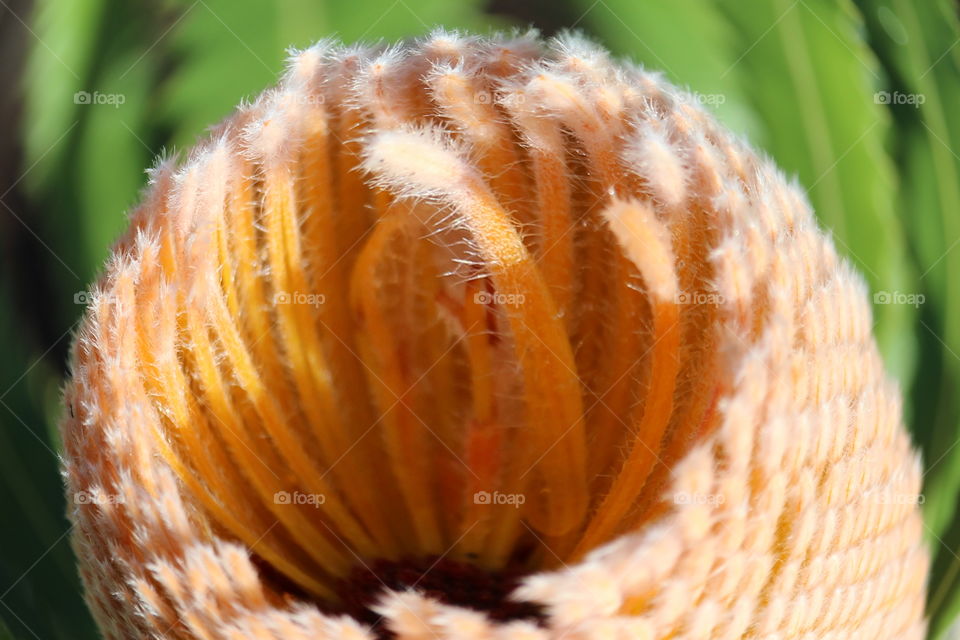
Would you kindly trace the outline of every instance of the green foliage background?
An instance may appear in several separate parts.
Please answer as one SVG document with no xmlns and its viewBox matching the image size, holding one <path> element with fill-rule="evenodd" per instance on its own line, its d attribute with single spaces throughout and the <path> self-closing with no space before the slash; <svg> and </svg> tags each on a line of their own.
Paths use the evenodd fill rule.
<svg viewBox="0 0 960 640">
<path fill-rule="evenodd" d="M 18 99 L 10 152 L 16 168 L 0 199 L 0 231 L 7 235 L 0 279 L 0 638 L 83 639 L 96 637 L 75 576 L 58 468 L 56 426 L 66 347 L 83 307 L 74 300 L 93 281 L 145 180 L 144 171 L 163 150 L 184 149 L 243 98 L 253 96 L 276 79 L 287 48 L 334 35 L 347 42 L 422 35 L 437 25 L 483 32 L 516 25 L 576 26 L 617 52 L 695 90 L 720 119 L 768 153 L 806 189 L 824 226 L 832 231 L 838 247 L 858 266 L 874 291 L 923 296 L 924 304 L 875 304 L 876 332 L 889 367 L 907 393 L 907 419 L 926 463 L 924 516 L 935 564 L 930 589 L 931 638 L 940 638 L 960 612 L 960 464 L 958 392 L 960 375 L 960 31 L 957 4 L 949 0 L 573 0 L 503 3 L 508 13 L 495 14 L 479 0 L 289 0 L 243 3 L 232 0 L 36 0 L 33 4 L 0 2 L 0 31 L 19 30 L 26 53 L 13 93 Z M 120 106 L 76 104 L 76 91 L 123 95 Z"/>
</svg>

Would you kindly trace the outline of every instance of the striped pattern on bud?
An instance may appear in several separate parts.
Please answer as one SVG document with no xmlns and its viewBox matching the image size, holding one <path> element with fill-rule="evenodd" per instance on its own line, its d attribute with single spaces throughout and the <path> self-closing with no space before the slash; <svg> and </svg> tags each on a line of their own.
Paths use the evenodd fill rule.
<svg viewBox="0 0 960 640">
<path fill-rule="evenodd" d="M 920 639 L 927 563 L 917 502 L 921 468 L 902 425 L 899 391 L 885 376 L 873 337 L 863 282 L 818 229 L 803 196 L 775 167 L 722 129 L 678 89 L 574 36 L 544 43 L 531 34 L 491 39 L 439 32 L 419 42 L 379 49 L 323 43 L 294 55 L 280 84 L 226 120 L 179 165 L 160 163 L 98 286 L 74 346 L 63 431 L 68 491 L 73 535 L 89 603 L 107 639 L 372 638 L 379 632 L 346 615 L 349 579 L 359 566 L 436 557 L 478 570 L 527 572 L 513 597 L 541 607 L 542 619 L 504 619 L 479 603 L 449 603 L 436 592 L 386 588 L 369 608 L 397 638 L 547 639 L 552 638 L 807 638 Z"/>
</svg>

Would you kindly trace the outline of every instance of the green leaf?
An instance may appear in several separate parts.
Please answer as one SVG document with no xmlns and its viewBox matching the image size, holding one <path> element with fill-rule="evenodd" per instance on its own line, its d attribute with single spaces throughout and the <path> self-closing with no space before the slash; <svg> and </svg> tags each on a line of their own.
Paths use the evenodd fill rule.
<svg viewBox="0 0 960 640">
<path fill-rule="evenodd" d="M 71 139 L 64 137 L 77 120 L 76 114 L 80 106 L 74 100 L 78 91 L 90 91 L 87 83 L 95 61 L 100 25 L 108 5 L 107 0 L 36 0 L 29 26 L 34 37 L 24 78 L 26 110 L 24 142 L 26 166 L 33 167 L 25 177 L 26 183 L 35 189 L 49 184 L 57 179 L 55 173 L 60 163 L 50 161 L 66 152 Z"/>
<path fill-rule="evenodd" d="M 960 36 L 955 3 L 944 0 L 917 3 L 906 0 L 859 0 L 877 48 L 892 77 L 889 93 L 902 95 L 905 104 L 891 104 L 898 122 L 897 148 L 904 180 L 902 209 L 909 236 L 921 266 L 920 281 L 928 297 L 920 337 L 924 340 L 927 365 L 917 381 L 915 430 L 925 456 L 925 522 L 934 554 L 928 614 L 931 618 L 931 637 L 939 637 L 960 613 L 960 562 L 955 558 L 960 544 L 960 512 L 956 509 L 960 482 L 960 425 L 956 392 L 960 379 L 960 223 L 960 122 L 956 117 L 960 96 L 960 52 L 955 48 Z"/>
<path fill-rule="evenodd" d="M 241 99 L 253 97 L 266 87 L 275 83 L 282 69 L 288 47 L 308 47 L 323 38 L 336 37 L 345 42 L 391 40 L 425 34 L 437 27 L 477 29 L 491 21 L 481 18 L 479 0 L 453 3 L 442 0 L 422 0 L 385 4 L 378 0 L 357 0 L 350 2 L 316 2 L 312 0 L 285 0 L 281 3 L 252 3 L 243 5 L 241 11 L 233 0 L 171 0 L 166 4 L 175 11 L 174 26 L 162 45 L 170 49 L 175 68 L 162 87 L 160 116 L 173 127 L 172 141 L 178 148 L 189 147 L 206 128 L 228 116 Z"/>
<path fill-rule="evenodd" d="M 960 610 L 960 561 L 955 550 L 960 549 L 960 514 L 956 514 L 953 523 L 948 527 L 944 537 L 935 537 L 936 543 L 940 546 L 936 551 L 933 565 L 928 597 L 928 615 L 930 619 L 930 628 L 929 637 L 933 639 L 942 638 L 952 623 L 959 621 L 958 614 Z"/>
<path fill-rule="evenodd" d="M 0 620 L 6 621 L 8 637 L 81 640 L 95 637 L 91 619 L 82 600 L 79 581 L 70 549 L 57 450 L 49 437 L 49 404 L 51 392 L 59 386 L 57 373 L 44 358 L 43 352 L 29 347 L 36 341 L 29 328 L 17 325 L 18 318 L 5 282 L 0 281 L 0 335 L 16 337 L 5 344 L 4 356 L 0 361 L 0 496 L 5 526 L 0 527 L 0 589 Z"/>
<path fill-rule="evenodd" d="M 61 276 L 56 283 L 63 288 L 59 293 L 57 311 L 67 315 L 73 293 L 82 290 L 94 271 L 92 260 L 85 254 L 86 244 L 77 240 L 85 236 L 84 227 L 87 218 L 82 211 L 77 211 L 71 186 L 75 178 L 72 160 L 84 115 L 90 110 L 82 102 L 91 93 L 103 19 L 108 13 L 108 2 L 104 0 L 36 0 L 30 26 L 32 40 L 25 72 L 23 76 L 25 106 L 23 120 L 24 169 L 22 184 L 37 208 L 52 213 L 44 218 L 24 220 L 31 232 L 41 237 L 47 251 L 53 255 L 53 271 Z"/>
<path fill-rule="evenodd" d="M 0 640 L 15 640 L 15 638 L 7 626 L 0 617 Z"/>
<path fill-rule="evenodd" d="M 673 83 L 688 88 L 730 128 L 749 137 L 753 143 L 762 146 L 766 134 L 765 125 L 758 120 L 743 83 L 742 68 L 736 64 L 739 53 L 736 47 L 738 35 L 712 0 L 684 0 L 684 9 L 680 12 L 672 0 L 659 0 L 640 3 L 633 0 L 607 0 L 600 4 L 592 0 L 575 0 L 576 7 L 584 13 L 578 26 L 596 35 L 597 39 L 616 53 L 643 64 L 645 68 L 664 72 Z"/>
<path fill-rule="evenodd" d="M 134 205 L 145 180 L 144 169 L 152 164 L 156 151 L 149 144 L 156 136 L 151 135 L 148 120 L 151 115 L 150 91 L 155 75 L 155 61 L 148 59 L 138 61 L 139 53 L 120 45 L 106 57 L 97 75 L 95 94 L 103 103 L 86 105 L 73 156 L 77 207 L 82 217 L 81 236 L 76 239 L 84 244 L 83 252 L 89 261 L 87 272 L 98 270 L 109 254 L 110 247 L 126 226 L 125 212 Z"/>
</svg>

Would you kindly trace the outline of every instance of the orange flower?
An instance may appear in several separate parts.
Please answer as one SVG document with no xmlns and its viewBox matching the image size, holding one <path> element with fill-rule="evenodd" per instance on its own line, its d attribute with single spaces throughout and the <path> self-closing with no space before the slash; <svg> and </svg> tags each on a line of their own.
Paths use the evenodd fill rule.
<svg viewBox="0 0 960 640">
<path fill-rule="evenodd" d="M 926 564 L 918 508 L 919 464 L 901 424 L 899 391 L 883 375 L 862 282 L 818 229 L 800 190 L 701 112 L 690 97 L 643 70 L 612 63 L 604 52 L 572 36 L 545 44 L 532 37 L 486 40 L 439 32 L 419 44 L 383 49 L 342 49 L 327 42 L 293 55 L 283 82 L 223 123 L 179 168 L 162 161 L 102 279 L 76 343 L 63 427 L 74 539 L 90 605 L 107 638 L 367 638 L 390 632 L 400 638 L 921 638 Z"/>
</svg>

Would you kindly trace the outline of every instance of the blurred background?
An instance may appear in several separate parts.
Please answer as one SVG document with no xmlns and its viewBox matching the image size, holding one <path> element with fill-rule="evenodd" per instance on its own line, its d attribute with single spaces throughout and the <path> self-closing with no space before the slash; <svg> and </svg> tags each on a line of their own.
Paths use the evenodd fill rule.
<svg viewBox="0 0 960 640">
<path fill-rule="evenodd" d="M 689 87 L 706 108 L 769 155 L 802 185 L 840 250 L 857 265 L 872 287 L 877 336 L 888 365 L 907 395 L 906 418 L 925 463 L 923 506 L 934 568 L 929 591 L 930 638 L 945 638 L 960 609 L 960 300 L 960 8 L 955 0 L 355 0 L 285 0 L 243 3 L 227 0 L 0 0 L 0 363 L 0 639 L 96 639 L 75 572 L 58 467 L 59 396 L 69 344 L 92 282 L 145 182 L 144 170 L 159 155 L 185 149 L 240 101 L 275 82 L 287 49 L 333 35 L 347 42 L 421 36 L 438 25 L 486 33 L 494 29 L 535 26 L 548 36 L 568 27 L 581 30 L 621 55 L 663 72 L 672 82 Z"/>
</svg>

